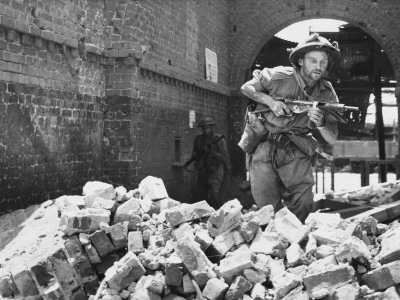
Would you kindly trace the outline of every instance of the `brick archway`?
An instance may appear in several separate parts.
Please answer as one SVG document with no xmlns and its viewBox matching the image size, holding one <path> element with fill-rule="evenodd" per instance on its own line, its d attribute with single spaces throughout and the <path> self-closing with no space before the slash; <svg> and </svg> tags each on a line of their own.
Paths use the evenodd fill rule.
<svg viewBox="0 0 400 300">
<path fill-rule="evenodd" d="M 346 1 L 342 0 L 332 1 L 328 0 L 292 1 L 279 1 L 266 0 L 257 2 L 251 1 L 237 1 L 231 12 L 231 23 L 229 56 L 230 56 L 229 82 L 231 89 L 230 108 L 229 115 L 231 123 L 230 130 L 230 139 L 231 157 L 235 160 L 234 174 L 245 174 L 244 153 L 237 147 L 244 125 L 243 118 L 245 111 L 245 102 L 240 92 L 240 86 L 244 83 L 247 71 L 250 67 L 261 49 L 277 32 L 294 23 L 310 19 L 320 18 L 335 19 L 345 21 L 358 27 L 370 35 L 382 48 L 386 53 L 391 63 L 396 79 L 400 83 L 400 55 L 398 50 L 400 46 L 400 26 L 391 11 L 395 11 L 397 5 L 386 1 L 385 3 L 368 0 L 354 0 Z M 396 90 L 400 90 L 399 84 Z"/>
<path fill-rule="evenodd" d="M 355 25 L 373 37 L 381 46 L 387 54 L 394 70 L 396 78 L 400 78 L 400 56 L 398 49 L 400 45 L 399 24 L 390 13 L 390 4 L 377 4 L 369 0 L 357 1 L 342 1 L 317 0 L 315 1 L 297 1 L 293 3 L 288 1 L 260 1 L 254 6 L 254 2 L 246 1 L 237 2 L 232 11 L 232 29 L 230 39 L 230 64 L 229 81 L 234 94 L 239 93 L 239 89 L 245 78 L 246 71 L 251 65 L 263 45 L 279 31 L 291 24 L 308 19 L 325 18 L 342 20 Z"/>
</svg>

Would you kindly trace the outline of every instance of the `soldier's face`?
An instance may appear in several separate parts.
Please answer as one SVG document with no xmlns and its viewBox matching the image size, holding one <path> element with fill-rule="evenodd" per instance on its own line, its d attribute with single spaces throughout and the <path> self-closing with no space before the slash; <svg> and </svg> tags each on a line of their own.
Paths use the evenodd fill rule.
<svg viewBox="0 0 400 300">
<path fill-rule="evenodd" d="M 204 135 L 208 135 L 212 133 L 212 125 L 205 125 L 201 127 L 202 131 Z"/>
<path fill-rule="evenodd" d="M 301 67 L 300 73 L 306 81 L 317 81 L 322 78 L 326 71 L 329 63 L 328 56 L 325 51 L 313 51 L 306 53 L 304 58 L 299 60 L 299 64 Z"/>
</svg>

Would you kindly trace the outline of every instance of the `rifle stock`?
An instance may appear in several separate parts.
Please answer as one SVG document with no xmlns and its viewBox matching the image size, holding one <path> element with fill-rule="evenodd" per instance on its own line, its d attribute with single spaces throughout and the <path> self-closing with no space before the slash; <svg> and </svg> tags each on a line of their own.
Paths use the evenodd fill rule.
<svg viewBox="0 0 400 300">
<path fill-rule="evenodd" d="M 202 151 L 196 155 L 192 156 L 189 160 L 184 163 L 184 168 L 188 167 L 191 163 L 197 160 L 205 153 L 208 148 L 209 150 L 211 146 L 219 141 L 223 138 L 224 138 L 224 135 L 221 135 L 221 136 L 212 141 L 205 146 L 203 151 Z"/>
</svg>

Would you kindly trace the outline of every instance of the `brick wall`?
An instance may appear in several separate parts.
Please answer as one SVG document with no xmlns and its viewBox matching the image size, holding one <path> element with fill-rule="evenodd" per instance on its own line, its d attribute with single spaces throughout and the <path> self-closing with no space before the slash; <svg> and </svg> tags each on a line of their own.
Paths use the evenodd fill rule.
<svg viewBox="0 0 400 300">
<path fill-rule="evenodd" d="M 95 18 L 104 12 L 97 2 L 90 3 L 65 1 L 1 1 L 0 8 L 0 171 L 0 213 L 28 206 L 64 194 L 81 194 L 81 186 L 87 181 L 100 175 L 102 152 L 104 86 L 104 68 L 101 63 L 103 59 L 99 51 L 101 31 L 97 29 L 100 20 Z M 98 47 L 92 44 L 91 52 L 86 51 L 84 44 L 85 38 L 87 43 L 97 43 Z"/>
<path fill-rule="evenodd" d="M 130 53 L 112 51 L 112 57 L 107 61 L 106 82 L 106 95 L 107 111 L 105 121 L 105 139 L 107 143 L 105 150 L 105 175 L 112 183 L 134 188 L 147 174 L 163 178 L 171 197 L 184 201 L 190 201 L 189 194 L 191 175 L 178 166 L 191 157 L 193 139 L 200 129 L 189 127 L 189 110 L 195 110 L 197 120 L 207 115 L 213 117 L 218 121 L 218 132 L 228 136 L 227 109 L 228 105 L 227 62 L 227 35 L 228 17 L 226 13 L 228 6 L 226 1 L 132 1 L 126 4 L 114 4 L 111 0 L 107 6 L 107 16 L 111 19 L 110 26 L 107 30 L 111 47 L 129 46 L 134 50 Z M 205 80 L 205 47 L 217 53 L 218 63 L 218 85 Z"/>
</svg>

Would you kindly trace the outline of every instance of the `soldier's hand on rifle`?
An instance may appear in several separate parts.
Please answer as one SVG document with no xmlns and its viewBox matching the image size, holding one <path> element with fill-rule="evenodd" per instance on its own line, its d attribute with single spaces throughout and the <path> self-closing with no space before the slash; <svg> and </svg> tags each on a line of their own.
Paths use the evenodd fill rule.
<svg viewBox="0 0 400 300">
<path fill-rule="evenodd" d="M 312 122 L 318 127 L 324 126 L 326 121 L 322 110 L 317 107 L 311 107 L 308 111 L 308 115 L 310 119 L 311 123 Z"/>
<path fill-rule="evenodd" d="M 290 110 L 287 106 L 283 101 L 274 101 L 272 105 L 270 107 L 271 109 L 278 118 L 280 116 L 291 115 L 291 111 Z"/>
</svg>

